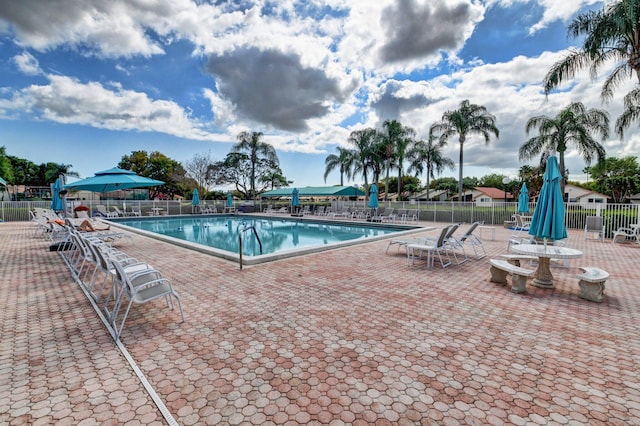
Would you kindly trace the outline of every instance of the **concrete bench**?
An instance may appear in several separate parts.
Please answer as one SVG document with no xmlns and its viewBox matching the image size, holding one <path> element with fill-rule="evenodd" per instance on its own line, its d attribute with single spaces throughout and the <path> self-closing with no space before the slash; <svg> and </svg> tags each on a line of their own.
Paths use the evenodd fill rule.
<svg viewBox="0 0 640 426">
<path fill-rule="evenodd" d="M 506 260 L 510 263 L 516 266 L 521 266 L 521 261 L 525 260 L 532 261 L 537 261 L 539 257 L 529 255 L 517 254 L 512 254 L 508 253 L 510 254 L 501 254 L 500 257 Z"/>
<path fill-rule="evenodd" d="M 505 260 L 495 259 L 490 259 L 491 267 L 490 269 L 491 277 L 490 281 L 506 285 L 507 283 L 506 277 L 510 272 L 512 275 L 512 286 L 511 291 L 515 293 L 522 293 L 526 291 L 526 283 L 529 276 L 533 275 L 535 271 L 520 267 L 512 264 Z"/>
<path fill-rule="evenodd" d="M 593 267 L 579 267 L 584 273 L 577 276 L 580 279 L 579 284 L 581 292 L 580 293 L 581 298 L 599 303 L 602 302 L 603 294 L 605 287 L 605 283 L 609 276 L 609 273 L 601 269 Z"/>
</svg>

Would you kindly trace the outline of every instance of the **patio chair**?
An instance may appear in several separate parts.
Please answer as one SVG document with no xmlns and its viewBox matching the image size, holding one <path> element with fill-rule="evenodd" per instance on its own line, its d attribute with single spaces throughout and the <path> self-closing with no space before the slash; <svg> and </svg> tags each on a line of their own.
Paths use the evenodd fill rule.
<svg viewBox="0 0 640 426">
<path fill-rule="evenodd" d="M 530 222 L 523 219 L 522 215 L 518 214 L 514 214 L 514 217 L 516 222 L 511 236 L 514 237 L 518 237 L 523 231 L 527 231 L 529 230 Z"/>
<path fill-rule="evenodd" d="M 626 227 L 620 227 L 613 233 L 613 237 L 612 242 L 614 243 L 634 241 L 639 241 L 638 239 L 637 228 L 635 229 L 630 228 Z"/>
<path fill-rule="evenodd" d="M 105 206 L 103 205 L 99 205 L 99 204 L 95 206 L 96 209 L 99 214 L 104 217 L 113 217 L 117 216 L 117 213 L 113 212 L 109 212 Z"/>
<path fill-rule="evenodd" d="M 183 323 L 184 321 L 184 315 L 180 298 L 173 288 L 170 280 L 163 277 L 160 272 L 156 270 L 144 271 L 131 275 L 127 274 L 122 266 L 119 262 L 112 262 L 116 272 L 116 279 L 119 285 L 117 292 L 117 300 L 112 313 L 109 318 L 115 334 L 114 339 L 118 341 L 133 303 L 142 304 L 161 298 L 165 298 L 169 306 L 173 309 L 173 303 L 170 297 L 174 297 L 178 303 Z M 129 300 L 121 320 L 118 325 L 118 317 L 125 298 Z"/>
<path fill-rule="evenodd" d="M 473 233 L 477 227 L 483 223 L 483 222 L 476 221 L 469 227 L 463 236 L 458 239 L 456 239 L 453 237 L 456 244 L 464 250 L 464 244 L 470 244 L 474 251 L 475 258 L 478 259 L 484 258 L 486 255 L 486 251 L 483 244 L 482 240 Z M 477 252 L 482 249 L 482 256 Z M 465 255 L 466 258 L 466 252 Z"/>
<path fill-rule="evenodd" d="M 586 241 L 589 234 L 596 234 L 596 239 L 600 239 L 604 243 L 605 233 L 604 217 L 600 216 L 587 216 L 585 224 L 584 233 L 584 238 Z"/>
<path fill-rule="evenodd" d="M 382 214 L 378 214 L 373 216 L 371 220 L 373 221 L 371 222 L 379 222 L 392 221 L 394 216 L 393 211 L 394 213 L 394 208 L 386 208 Z"/>
<path fill-rule="evenodd" d="M 465 249 L 463 244 L 459 242 L 454 235 L 458 228 L 460 224 L 453 224 L 449 226 L 449 230 L 445 236 L 445 242 L 451 249 L 454 255 L 457 264 L 461 264 L 468 260 L 469 260 Z M 465 259 L 459 260 L 455 251 L 457 249 L 461 250 L 463 258 Z"/>
<path fill-rule="evenodd" d="M 96 303 L 99 303 L 101 299 L 106 293 L 111 295 L 111 299 L 107 298 L 104 305 L 105 312 L 109 314 L 110 312 L 108 308 L 110 300 L 114 300 L 115 304 L 115 298 L 111 293 L 111 288 L 106 287 L 110 279 L 113 287 L 115 281 L 116 275 L 115 269 L 112 265 L 113 262 L 118 262 L 123 268 L 126 273 L 131 275 L 142 271 L 154 269 L 148 263 L 141 262 L 125 253 L 107 245 L 102 244 L 98 241 L 90 241 L 90 249 L 94 250 L 94 253 L 97 260 L 97 269 L 92 276 L 91 281 L 86 286 L 89 293 Z M 96 290 L 97 281 L 97 277 L 95 273 L 99 269 L 104 275 L 102 282 Z"/>
<path fill-rule="evenodd" d="M 452 248 L 451 243 L 447 241 L 447 235 L 451 235 L 457 229 L 458 225 L 454 224 L 443 228 L 442 229 L 438 238 L 433 243 L 421 244 L 411 244 L 407 245 L 407 255 L 410 265 L 414 262 L 417 252 L 419 257 L 421 260 L 423 252 L 427 252 L 427 268 L 431 269 L 435 263 L 435 256 L 437 255 L 443 269 L 451 265 L 452 261 L 451 260 L 450 253 L 452 253 L 457 264 L 458 262 L 457 255 Z M 447 261 L 443 261 L 443 254 L 446 255 Z"/>
<path fill-rule="evenodd" d="M 410 244 L 432 244 L 434 240 L 434 237 L 428 236 L 424 236 L 422 237 L 402 238 L 390 240 L 386 249 L 385 254 L 387 254 L 391 246 L 397 245 L 397 251 L 404 247 L 406 251 L 406 246 Z M 437 229 L 434 227 L 424 227 L 423 230 L 426 231 L 431 231 Z"/>
<path fill-rule="evenodd" d="M 45 233 L 51 231 L 48 222 L 49 219 L 36 209 L 32 210 L 34 211 L 29 210 L 30 219 L 35 225 L 34 234 L 33 232 L 32 238 L 36 237 L 40 234 L 45 235 Z"/>
<path fill-rule="evenodd" d="M 124 217 L 125 215 L 125 213 L 120 210 L 117 206 L 112 206 L 113 212 L 116 215 L 113 217 Z"/>
</svg>

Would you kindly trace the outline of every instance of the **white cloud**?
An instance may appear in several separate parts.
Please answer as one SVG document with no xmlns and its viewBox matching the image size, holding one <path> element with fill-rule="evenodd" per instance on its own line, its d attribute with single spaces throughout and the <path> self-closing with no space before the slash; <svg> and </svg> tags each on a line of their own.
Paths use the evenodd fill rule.
<svg viewBox="0 0 640 426">
<path fill-rule="evenodd" d="M 13 59 L 17 66 L 19 70 L 25 74 L 30 75 L 38 75 L 42 73 L 42 71 L 40 68 L 38 60 L 32 55 L 26 51 L 19 55 L 16 55 Z"/>
<path fill-rule="evenodd" d="M 150 99 L 145 93 L 122 89 L 119 84 L 113 84 L 112 89 L 95 82 L 83 83 L 69 77 L 49 75 L 49 85 L 32 85 L 14 94 L 12 100 L 3 100 L 0 104 L 0 108 L 10 111 L 24 111 L 32 114 L 36 117 L 60 123 L 85 125 L 112 130 L 158 132 L 195 140 L 228 141 L 229 136 L 211 133 L 204 130 L 202 124 L 190 118 L 183 108 L 171 101 L 157 100 Z"/>
<path fill-rule="evenodd" d="M 565 22 L 569 21 L 580 9 L 594 4 L 603 3 L 602 0 L 564 0 L 560 1 L 556 0 L 538 0 L 538 3 L 544 8 L 544 12 L 542 18 L 530 28 L 530 33 L 534 33 L 546 27 L 551 23 L 559 20 Z"/>
</svg>

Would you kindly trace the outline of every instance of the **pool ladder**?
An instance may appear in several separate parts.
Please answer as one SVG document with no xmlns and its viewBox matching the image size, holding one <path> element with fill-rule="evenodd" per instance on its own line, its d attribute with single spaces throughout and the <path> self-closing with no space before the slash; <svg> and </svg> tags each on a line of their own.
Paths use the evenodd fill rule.
<svg viewBox="0 0 640 426">
<path fill-rule="evenodd" d="M 260 255 L 264 254 L 263 253 L 262 244 L 260 239 L 254 226 L 250 225 L 251 226 L 246 226 L 245 228 L 241 229 L 238 235 L 239 245 L 239 259 L 240 269 L 241 271 L 243 266 L 242 255 L 242 241 L 243 241 L 242 237 L 245 231 L 252 230 L 255 237 L 258 242 L 260 250 Z"/>
</svg>

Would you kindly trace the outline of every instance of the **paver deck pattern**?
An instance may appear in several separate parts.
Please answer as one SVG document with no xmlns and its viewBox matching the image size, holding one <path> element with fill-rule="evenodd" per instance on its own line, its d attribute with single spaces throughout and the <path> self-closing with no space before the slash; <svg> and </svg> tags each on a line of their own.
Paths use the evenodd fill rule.
<svg viewBox="0 0 640 426">
<path fill-rule="evenodd" d="M 119 248 L 142 261 L 153 264 L 172 280 L 184 303 L 186 321 L 181 324 L 178 310 L 170 310 L 162 300 L 134 307 L 120 338 L 179 424 L 494 424 L 640 424 L 640 267 L 640 245 L 583 240 L 582 232 L 570 231 L 568 246 L 584 251 L 583 258 L 572 260 L 569 268 L 553 267 L 557 289 L 551 290 L 528 286 L 525 294 L 510 293 L 509 288 L 489 282 L 489 259 L 505 252 L 510 230 L 496 228 L 496 241 L 485 240 L 488 257 L 445 269 L 426 270 L 423 262 L 410 266 L 403 252 L 384 253 L 388 242 L 380 241 L 238 269 L 237 264 L 137 235 Z M 30 223 L 1 223 L 0 232 L 0 424 L 164 424 L 164 419 L 130 368 L 58 253 L 48 251 L 49 242 L 35 237 Z M 578 266 L 597 266 L 609 272 L 603 304 L 579 299 Z"/>
</svg>

